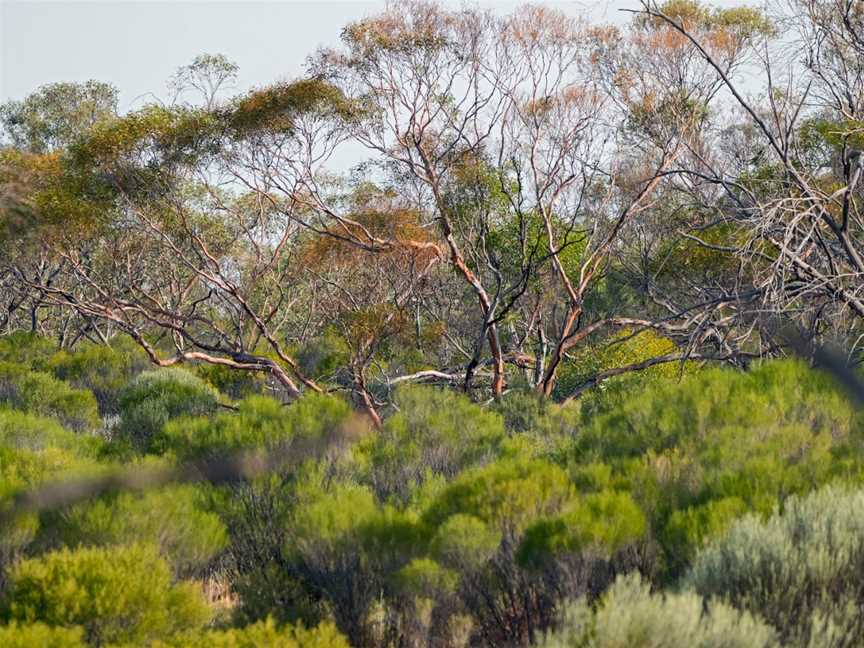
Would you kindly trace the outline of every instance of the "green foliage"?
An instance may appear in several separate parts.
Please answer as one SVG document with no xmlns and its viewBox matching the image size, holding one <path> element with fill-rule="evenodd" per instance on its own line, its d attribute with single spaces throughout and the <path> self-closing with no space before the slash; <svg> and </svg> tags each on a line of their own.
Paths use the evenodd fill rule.
<svg viewBox="0 0 864 648">
<path fill-rule="evenodd" d="M 511 432 L 525 433 L 533 431 L 542 426 L 545 418 L 551 408 L 550 403 L 534 390 L 512 390 L 493 403 L 493 409 L 503 417 L 505 429 Z"/>
<path fill-rule="evenodd" d="M 415 558 L 397 572 L 396 579 L 399 590 L 410 595 L 426 597 L 430 599 L 444 596 L 455 591 L 459 580 L 458 572 L 444 567 L 436 561 L 429 558 Z"/>
<path fill-rule="evenodd" d="M 674 511 L 670 516 L 667 525 L 663 531 L 663 541 L 669 554 L 682 564 L 689 564 L 698 550 L 702 548 L 710 541 L 723 535 L 735 520 L 749 511 L 749 506 L 739 497 L 734 496 L 710 500 L 704 504 L 697 505 Z"/>
<path fill-rule="evenodd" d="M 657 7 L 664 15 L 692 30 L 714 31 L 721 34 L 725 32 L 742 39 L 749 39 L 774 34 L 774 27 L 765 13 L 756 8 L 744 6 L 726 8 L 712 7 L 697 0 L 667 0 Z M 664 22 L 652 18 L 643 22 L 654 27 L 666 27 Z"/>
<path fill-rule="evenodd" d="M 560 628 L 539 637 L 538 645 L 542 648 L 615 648 L 629 646 L 644 648 L 767 648 L 778 645 L 774 630 L 749 614 L 739 612 L 719 602 L 705 603 L 699 596 L 688 592 L 677 594 L 652 594 L 649 585 L 634 574 L 618 578 L 595 609 L 583 599 L 565 607 L 558 624 Z"/>
<path fill-rule="evenodd" d="M 0 626 L 0 644 L 6 648 L 85 648 L 87 644 L 83 641 L 83 629 L 79 627 L 52 627 L 42 623 L 34 623 L 24 625 L 13 623 L 5 626 Z"/>
<path fill-rule="evenodd" d="M 810 645 L 853 646 L 859 644 L 864 623 L 858 611 L 863 589 L 860 577 L 864 564 L 864 491 L 829 487 L 808 496 L 789 498 L 782 509 L 765 521 L 751 515 L 735 523 L 726 534 L 699 554 L 684 583 L 704 595 L 721 598 L 736 606 L 760 615 L 779 629 L 786 645 Z"/>
<path fill-rule="evenodd" d="M 500 546 L 502 535 L 499 530 L 472 515 L 458 513 L 448 517 L 438 528 L 431 541 L 431 553 L 440 563 L 465 572 L 472 572 L 479 569 L 494 556 Z"/>
<path fill-rule="evenodd" d="M 574 350 L 572 361 L 562 366 L 554 394 L 555 398 L 565 398 L 600 372 L 641 362 L 659 356 L 676 352 L 676 347 L 672 341 L 649 330 L 635 333 L 629 330 L 623 330 L 604 340 L 594 343 L 581 345 Z M 612 378 L 610 382 L 649 384 L 656 378 L 676 378 L 682 369 L 680 363 L 665 363 L 646 369 L 637 376 L 626 376 L 619 378 Z M 603 388 L 608 388 L 608 381 Z"/>
<path fill-rule="evenodd" d="M 227 123 L 237 136 L 242 137 L 264 132 L 289 133 L 294 129 L 294 120 L 299 116 L 306 113 L 317 113 L 321 115 L 335 115 L 344 118 L 351 118 L 354 109 L 338 88 L 320 79 L 304 79 L 290 83 L 282 83 L 256 90 L 237 100 L 227 116 Z"/>
<path fill-rule="evenodd" d="M 119 397 L 121 417 L 116 433 L 140 449 L 149 451 L 153 439 L 169 420 L 185 415 L 196 416 L 210 414 L 217 410 L 218 394 L 215 389 L 196 376 L 181 369 L 160 369 L 142 373 L 123 390 Z"/>
<path fill-rule="evenodd" d="M 194 457 L 206 454 L 217 454 L 244 448 L 275 448 L 290 442 L 314 444 L 335 436 L 349 420 L 351 413 L 350 407 L 340 398 L 311 392 L 287 407 L 269 397 L 251 396 L 240 402 L 237 413 L 222 413 L 214 417 L 182 418 L 169 422 L 154 443 L 161 450 L 168 450 L 181 457 Z"/>
<path fill-rule="evenodd" d="M 54 418 L 65 426 L 77 431 L 91 430 L 99 426 L 99 417 L 96 399 L 91 392 L 73 388 L 48 374 L 29 370 L 24 366 L 6 362 L 0 362 L 0 405 Z"/>
<path fill-rule="evenodd" d="M 332 327 L 328 327 L 321 336 L 310 341 L 297 351 L 296 357 L 305 375 L 319 378 L 334 374 L 341 367 L 346 365 L 349 358 L 350 352 L 349 346 L 340 335 Z"/>
<path fill-rule="evenodd" d="M 569 504 L 558 516 L 540 521 L 528 528 L 519 549 L 518 557 L 522 563 L 530 564 L 553 558 L 557 555 L 585 552 L 608 557 L 643 538 L 646 534 L 647 524 L 644 515 L 629 494 L 605 491 L 586 495 Z"/>
<path fill-rule="evenodd" d="M 167 643 L 156 641 L 151 648 L 261 648 L 265 646 L 269 648 L 349 648 L 349 644 L 332 623 L 324 623 L 306 630 L 302 625 L 278 627 L 269 619 L 242 628 L 223 630 L 213 630 L 201 633 L 187 634 Z"/>
<path fill-rule="evenodd" d="M 322 593 L 331 608 L 340 630 L 361 646 L 374 644 L 368 615 L 388 584 L 386 579 L 406 564 L 423 538 L 415 517 L 388 507 L 379 507 L 372 493 L 366 488 L 348 485 L 335 487 L 332 491 L 314 493 L 296 509 L 288 524 L 286 555 L 291 569 L 301 580 Z"/>
<path fill-rule="evenodd" d="M 42 86 L 21 102 L 8 102 L 0 106 L 0 127 L 14 146 L 36 153 L 44 153 L 72 143 L 83 136 L 96 124 L 115 115 L 118 98 L 118 90 L 109 84 L 91 80 L 84 83 L 55 83 Z"/>
<path fill-rule="evenodd" d="M 195 373 L 212 386 L 220 393 L 237 400 L 253 395 L 260 395 L 265 391 L 267 382 L 266 376 L 257 372 L 239 371 L 220 365 L 203 363 L 195 367 Z"/>
<path fill-rule="evenodd" d="M 722 532 L 734 518 L 747 511 L 770 512 L 773 505 L 793 493 L 806 492 L 837 477 L 851 478 L 860 472 L 856 418 L 842 394 L 830 380 L 797 362 L 777 362 L 760 365 L 745 373 L 723 370 L 709 370 L 685 376 L 680 383 L 658 381 L 638 395 L 616 387 L 583 402 L 581 429 L 570 447 L 572 476 L 586 488 L 597 490 L 629 488 L 648 515 L 663 550 L 664 568 L 672 577 L 684 570 L 698 547 Z"/>
<path fill-rule="evenodd" d="M 202 626 L 208 620 L 209 612 L 195 585 L 187 583 L 172 585 L 169 567 L 152 547 L 135 545 L 129 547 L 91 548 L 72 551 L 66 549 L 15 564 L 9 571 L 9 585 L 3 601 L 3 616 L 9 620 L 24 623 L 43 622 L 52 626 L 82 626 L 88 643 L 99 646 L 109 643 L 143 643 Z"/>
<path fill-rule="evenodd" d="M 50 448 L 56 448 L 76 451 L 80 450 L 92 452 L 98 444 L 98 440 L 92 437 L 81 437 L 65 429 L 54 419 L 18 410 L 0 409 L 0 446 L 11 449 L 37 452 Z"/>
<path fill-rule="evenodd" d="M 472 516 L 504 534 L 514 538 L 519 537 L 526 527 L 538 518 L 556 514 L 574 497 L 574 492 L 565 472 L 558 466 L 543 461 L 503 460 L 484 467 L 465 471 L 449 484 L 423 515 L 428 524 L 439 525 L 452 515 L 461 514 Z"/>
<path fill-rule="evenodd" d="M 84 171 L 98 169 L 113 172 L 131 194 L 137 195 L 137 190 L 147 184 L 147 180 L 156 178 L 156 174 L 161 162 L 169 169 L 172 164 L 184 161 L 190 162 L 209 149 L 219 130 L 220 122 L 214 113 L 200 109 L 176 106 L 170 107 L 152 104 L 122 116 L 100 122 L 88 131 L 87 135 L 70 148 L 71 160 L 75 169 Z M 143 160 L 151 160 L 155 164 L 137 166 Z"/>
<path fill-rule="evenodd" d="M 44 367 L 57 378 L 67 382 L 77 388 L 90 390 L 96 397 L 100 413 L 104 416 L 119 414 L 119 396 L 124 387 L 139 373 L 147 367 L 149 362 L 143 351 L 125 338 L 112 341 L 111 345 L 86 344 L 78 347 L 73 351 L 62 350 L 48 358 Z"/>
<path fill-rule="evenodd" d="M 394 498 L 405 500 L 411 490 L 433 476 L 451 477 L 469 466 L 485 463 L 494 457 L 505 436 L 502 417 L 470 402 L 465 396 L 441 390 L 419 387 L 407 387 L 399 390 L 395 401 L 400 410 L 386 421 L 383 430 L 363 442 L 358 449 L 358 459 L 365 468 L 364 480 L 368 481 L 382 499 Z"/>
<path fill-rule="evenodd" d="M 56 347 L 54 343 L 44 336 L 29 332 L 19 331 L 0 337 L 0 363 L 12 363 L 25 366 L 31 369 L 42 369 L 44 364 L 50 356 L 56 352 Z"/>
<path fill-rule="evenodd" d="M 578 496 L 564 469 L 545 461 L 522 458 L 503 458 L 484 467 L 465 470 L 433 498 L 423 514 L 422 522 L 435 530 L 430 542 L 429 555 L 440 567 L 440 575 L 426 567 L 430 578 L 446 579 L 451 571 L 458 576 L 457 599 L 475 622 L 485 642 L 494 645 L 516 641 L 530 628 L 544 628 L 551 620 L 557 596 L 578 596 L 603 589 L 615 570 L 614 564 L 639 564 L 626 554 L 647 531 L 644 516 L 628 494 L 607 492 Z M 449 599 L 439 597 L 438 614 L 447 614 Z"/>
<path fill-rule="evenodd" d="M 79 505 L 64 513 L 49 532 L 65 545 L 73 548 L 79 546 L 129 545 L 139 541 L 158 547 L 161 556 L 171 564 L 175 574 L 182 576 L 191 575 L 206 565 L 227 543 L 226 529 L 216 514 L 203 510 L 201 495 L 192 486 L 176 486 L 164 490 L 148 491 L 141 495 L 123 493 L 88 504 Z"/>
</svg>

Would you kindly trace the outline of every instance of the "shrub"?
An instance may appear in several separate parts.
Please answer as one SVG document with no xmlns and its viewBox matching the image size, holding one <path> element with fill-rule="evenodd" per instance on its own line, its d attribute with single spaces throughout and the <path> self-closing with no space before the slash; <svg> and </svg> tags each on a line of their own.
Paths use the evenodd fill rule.
<svg viewBox="0 0 864 648">
<path fill-rule="evenodd" d="M 864 596 L 864 585 L 860 576 L 864 569 L 864 491 L 850 491 L 835 487 L 828 487 L 805 498 L 789 498 L 782 509 L 765 522 L 754 516 L 748 516 L 734 524 L 727 534 L 699 554 L 684 583 L 705 596 L 719 597 L 736 606 L 760 615 L 781 630 L 784 643 L 819 646 L 823 633 L 831 632 L 831 646 L 856 646 L 864 629 L 864 618 L 860 614 L 860 602 Z"/>
<path fill-rule="evenodd" d="M 82 626 L 88 643 L 99 646 L 109 643 L 143 643 L 202 626 L 208 619 L 208 610 L 195 585 L 184 583 L 172 585 L 169 567 L 153 547 L 137 545 L 129 547 L 90 548 L 71 551 L 67 549 L 17 563 L 9 570 L 9 584 L 3 606 L 4 617 L 12 621 L 24 623 L 43 622 L 52 626 Z"/>
<path fill-rule="evenodd" d="M 83 629 L 79 627 L 52 627 L 42 623 L 37 623 L 22 625 L 13 623 L 6 626 L 0 626 L 0 646 L 7 648 L 86 648 L 86 644 L 83 639 Z"/>
<path fill-rule="evenodd" d="M 543 420 L 547 415 L 552 406 L 542 395 L 533 390 L 512 390 L 493 403 L 494 410 L 503 417 L 505 426 L 508 432 L 531 432 L 542 426 Z"/>
<path fill-rule="evenodd" d="M 855 413 L 831 380 L 797 362 L 762 363 L 747 373 L 716 369 L 686 376 L 679 384 L 657 382 L 640 394 L 618 394 L 615 390 L 582 404 L 582 422 L 568 450 L 557 456 L 568 463 L 571 475 L 580 488 L 630 490 L 649 519 L 659 544 L 657 572 L 667 583 L 678 579 L 686 570 L 697 550 L 746 512 L 768 513 L 791 494 L 806 493 L 838 477 L 853 478 L 861 474 L 862 461 Z"/>
<path fill-rule="evenodd" d="M 541 461 L 513 460 L 502 460 L 485 467 L 466 471 L 449 484 L 423 515 L 427 523 L 435 525 L 442 523 L 450 516 L 459 513 L 473 516 L 511 538 L 518 538 L 529 524 L 541 517 L 558 513 L 564 505 L 572 499 L 574 493 L 566 473 L 556 465 Z"/>
<path fill-rule="evenodd" d="M 129 441 L 138 449 L 149 450 L 153 438 L 169 420 L 185 415 L 195 416 L 214 413 L 218 403 L 216 390 L 195 375 L 178 368 L 172 368 L 145 372 L 136 377 L 120 395 L 121 420 L 117 430 L 119 436 Z"/>
<path fill-rule="evenodd" d="M 371 437 L 359 447 L 358 458 L 365 466 L 365 478 L 383 501 L 393 497 L 403 501 L 408 498 L 410 490 L 436 474 L 448 479 L 465 468 L 486 462 L 493 458 L 499 445 L 505 437 L 502 417 L 472 403 L 463 395 L 432 388 L 412 386 L 399 389 L 395 400 L 400 410 L 388 419 L 379 434 Z"/>
<path fill-rule="evenodd" d="M 40 369 L 51 355 L 56 352 L 56 344 L 49 338 L 35 333 L 20 331 L 0 337 L 0 363 L 12 363 L 21 365 L 31 369 Z"/>
<path fill-rule="evenodd" d="M 647 526 L 643 515 L 628 494 L 608 492 L 577 495 L 566 473 L 559 466 L 538 460 L 503 459 L 484 467 L 468 470 L 457 477 L 434 498 L 423 515 L 424 523 L 437 530 L 431 541 L 431 556 L 442 566 L 459 574 L 457 593 L 461 605 L 474 618 L 476 638 L 489 645 L 527 644 L 535 632 L 551 622 L 558 597 L 600 593 L 619 569 L 639 562 L 622 552 L 641 539 Z"/>
<path fill-rule="evenodd" d="M 651 594 L 649 585 L 642 582 L 638 575 L 632 574 L 618 578 L 594 609 L 583 599 L 565 606 L 559 620 L 558 629 L 538 637 L 538 647 L 543 648 L 616 648 L 628 646 L 643 648 L 767 648 L 777 645 L 774 630 L 745 612 L 741 613 L 721 603 L 714 602 L 706 606 L 702 599 L 693 593 L 671 594 Z"/>
<path fill-rule="evenodd" d="M 220 393 L 224 394 L 230 398 L 236 400 L 242 399 L 253 395 L 261 395 L 265 392 L 267 385 L 267 378 L 265 373 L 246 371 L 241 371 L 225 366 L 205 363 L 195 366 L 195 373 L 212 386 Z"/>
<path fill-rule="evenodd" d="M 199 417 L 178 419 L 167 424 L 153 445 L 161 450 L 174 452 L 177 456 L 189 458 L 210 454 L 218 454 L 245 448 L 274 448 L 289 442 L 307 442 L 316 443 L 336 436 L 351 416 L 350 405 L 338 398 L 313 392 L 306 394 L 294 403 L 287 407 L 270 398 L 258 396 L 250 397 L 241 402 L 237 413 L 223 413 L 212 418 Z"/>
<path fill-rule="evenodd" d="M 203 568 L 213 557 L 227 545 L 227 532 L 218 515 L 204 511 L 199 501 L 201 497 L 193 486 L 176 486 L 158 491 L 149 490 L 140 495 L 122 493 L 87 504 L 81 504 L 62 514 L 57 522 L 57 528 L 50 531 L 57 533 L 57 539 L 69 547 L 86 546 L 122 545 L 143 542 L 153 544 L 170 564 L 177 575 L 188 576 Z"/>
<path fill-rule="evenodd" d="M 148 367 L 149 362 L 142 349 L 126 338 L 120 338 L 112 341 L 111 345 L 84 344 L 73 351 L 62 350 L 51 356 L 45 364 L 46 369 L 59 379 L 67 382 L 75 387 L 90 390 L 96 397 L 100 413 L 105 417 L 119 414 L 119 395 L 128 382 Z"/>
<path fill-rule="evenodd" d="M 559 515 L 539 521 L 527 529 L 519 548 L 518 557 L 523 564 L 537 564 L 563 554 L 576 554 L 584 552 L 599 556 L 609 557 L 642 539 L 647 530 L 645 516 L 629 494 L 607 491 L 585 495 L 567 505 Z"/>
<path fill-rule="evenodd" d="M 285 553 L 291 573 L 314 591 L 321 592 L 332 610 L 339 628 L 358 646 L 378 645 L 378 631 L 368 619 L 371 609 L 387 591 L 390 578 L 410 560 L 422 541 L 422 535 L 414 517 L 387 507 L 379 507 L 371 491 L 364 487 L 341 485 L 330 490 L 315 493 L 298 507 L 288 523 L 287 540 Z"/>
<path fill-rule="evenodd" d="M 76 431 L 95 429 L 99 424 L 99 417 L 96 399 L 90 391 L 75 389 L 48 374 L 29 370 L 23 366 L 10 363 L 0 362 L 0 405 L 56 419 L 65 426 Z"/>
<path fill-rule="evenodd" d="M 49 448 L 61 448 L 88 454 L 95 452 L 98 446 L 98 439 L 91 437 L 82 438 L 65 429 L 55 420 L 31 413 L 18 410 L 9 410 L 0 408 L 0 446 L 15 450 L 24 450 L 36 452 Z"/>
<path fill-rule="evenodd" d="M 15 410 L 0 409 L 0 511 L 5 511 L 11 503 L 11 498 L 23 490 L 36 487 L 47 480 L 82 474 L 91 474 L 100 468 L 93 458 L 101 444 L 99 438 L 88 436 L 80 436 L 62 428 L 57 421 Z M 26 514 L 0 526 L 0 570 L 22 549 L 34 538 L 39 527 L 39 518 L 34 514 Z"/>
<path fill-rule="evenodd" d="M 577 449 L 582 453 L 605 458 L 635 456 L 651 451 L 660 452 L 689 443 L 703 447 L 715 447 L 717 431 L 728 430 L 738 441 L 749 438 L 751 445 L 790 425 L 801 425 L 814 434 L 825 434 L 839 440 L 849 436 L 853 420 L 853 409 L 831 379 L 797 361 L 763 362 L 746 373 L 717 368 L 686 376 L 681 382 L 657 382 L 640 394 L 612 392 L 607 398 L 588 401 L 584 406 L 584 429 L 578 439 Z M 754 428 L 761 431 L 759 435 L 753 435 Z"/>
<path fill-rule="evenodd" d="M 186 634 L 169 643 L 156 642 L 152 648 L 244 648 L 343 648 L 351 648 L 346 640 L 331 623 L 324 623 L 308 630 L 301 625 L 278 627 L 269 619 L 239 629 L 215 630 L 194 634 Z"/>
</svg>

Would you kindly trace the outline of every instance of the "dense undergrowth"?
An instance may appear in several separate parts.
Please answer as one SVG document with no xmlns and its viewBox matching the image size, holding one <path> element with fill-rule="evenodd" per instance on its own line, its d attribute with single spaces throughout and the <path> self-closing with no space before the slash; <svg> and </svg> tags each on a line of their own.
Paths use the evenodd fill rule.
<svg viewBox="0 0 864 648">
<path fill-rule="evenodd" d="M 22 515 L 0 530 L 2 582 L 0 646 L 506 646 L 860 646 L 864 592 L 864 454 L 861 417 L 829 378 L 793 360 L 758 363 L 745 372 L 690 368 L 683 377 L 659 374 L 615 379 L 565 407 L 514 391 L 483 407 L 456 392 L 413 386 L 397 390 L 395 411 L 376 432 L 338 395 L 309 394 L 287 406 L 267 395 L 267 383 L 250 381 L 226 394 L 212 368 L 152 369 L 136 349 L 122 342 L 57 352 L 43 339 L 17 335 L 0 340 L 0 507 L 8 511 L 15 494 L 53 480 L 135 466 L 166 466 L 249 448 L 297 450 L 298 458 L 263 476 L 227 485 L 178 484 L 137 493 L 121 492 L 62 509 Z"/>
</svg>

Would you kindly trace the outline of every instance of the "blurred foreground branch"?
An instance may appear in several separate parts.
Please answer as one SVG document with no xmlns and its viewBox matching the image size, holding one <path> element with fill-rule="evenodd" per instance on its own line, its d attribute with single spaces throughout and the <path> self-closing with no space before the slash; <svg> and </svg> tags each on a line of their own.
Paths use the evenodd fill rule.
<svg viewBox="0 0 864 648">
<path fill-rule="evenodd" d="M 306 459 L 320 456 L 346 437 L 347 430 L 339 429 L 322 438 L 298 440 L 278 448 L 247 450 L 184 462 L 176 466 L 119 468 L 95 477 L 67 478 L 49 482 L 39 487 L 19 493 L 8 502 L 6 510 L 0 512 L 0 529 L 9 524 L 22 515 L 66 508 L 83 501 L 122 491 L 142 491 L 172 484 L 206 482 L 215 485 L 234 483 L 249 480 L 287 465 L 295 465 Z"/>
</svg>

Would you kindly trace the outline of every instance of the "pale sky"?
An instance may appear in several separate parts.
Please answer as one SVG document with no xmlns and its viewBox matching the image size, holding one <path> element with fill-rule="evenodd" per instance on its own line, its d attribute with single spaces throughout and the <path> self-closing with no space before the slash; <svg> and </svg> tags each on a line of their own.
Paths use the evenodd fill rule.
<svg viewBox="0 0 864 648">
<path fill-rule="evenodd" d="M 120 111 L 137 107 L 153 99 L 147 93 L 166 98 L 166 81 L 177 68 L 202 53 L 222 53 L 241 67 L 237 92 L 301 75 L 306 57 L 321 45 L 336 45 L 343 25 L 381 10 L 385 2 L 372 0 L 240 1 L 189 0 L 171 2 L 108 0 L 80 1 L 0 0 L 0 101 L 20 99 L 45 83 L 94 79 L 111 83 L 120 89 Z M 587 11 L 597 20 L 625 20 L 618 8 L 637 8 L 638 0 L 569 1 L 541 2 L 575 15 Z M 487 1 L 476 3 L 505 13 L 522 3 L 508 0 Z M 715 4 L 739 4 L 739 0 L 723 0 Z M 456 1 L 444 3 L 460 6 Z"/>
</svg>

